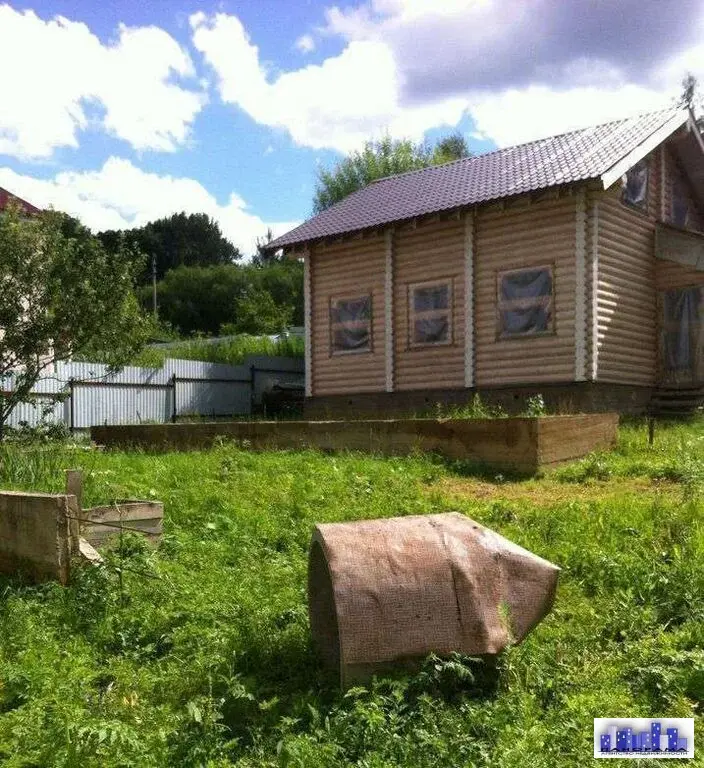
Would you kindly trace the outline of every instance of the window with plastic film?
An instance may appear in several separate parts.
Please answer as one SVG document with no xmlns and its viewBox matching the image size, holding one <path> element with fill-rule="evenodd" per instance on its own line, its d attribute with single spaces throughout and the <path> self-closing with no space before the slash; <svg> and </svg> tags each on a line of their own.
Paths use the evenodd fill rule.
<svg viewBox="0 0 704 768">
<path fill-rule="evenodd" d="M 689 203 L 687 194 L 683 184 L 679 179 L 673 184 L 672 211 L 672 223 L 676 226 L 684 228 L 688 227 L 689 213 Z"/>
<path fill-rule="evenodd" d="M 372 308 L 372 301 L 371 294 L 353 298 L 335 299 L 331 300 L 330 311 L 330 323 L 331 349 L 333 354 L 338 354 L 370 352 L 372 347 L 371 336 Z"/>
<path fill-rule="evenodd" d="M 642 160 L 635 165 L 624 175 L 622 185 L 622 200 L 625 204 L 645 210 L 647 207 L 647 201 L 649 174 L 649 168 L 647 160 Z"/>
<path fill-rule="evenodd" d="M 409 290 L 409 316 L 410 346 L 414 347 L 452 343 L 452 282 L 447 280 L 437 282 L 412 285 Z"/>
<path fill-rule="evenodd" d="M 499 339 L 533 336 L 552 333 L 554 329 L 554 292 L 553 269 L 549 265 L 524 269 L 501 272 L 498 276 L 498 323 L 497 334 Z"/>
</svg>

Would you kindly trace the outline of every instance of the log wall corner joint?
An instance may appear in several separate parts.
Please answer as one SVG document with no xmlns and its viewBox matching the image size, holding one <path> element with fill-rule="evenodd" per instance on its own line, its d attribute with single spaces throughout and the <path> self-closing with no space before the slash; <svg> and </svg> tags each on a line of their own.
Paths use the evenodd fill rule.
<svg viewBox="0 0 704 768">
<path fill-rule="evenodd" d="M 575 299 L 575 381 L 584 381 L 586 377 L 586 256 L 587 217 L 586 212 L 586 192 L 584 186 L 577 191 L 575 198 L 576 221 L 575 240 L 575 270 L 576 274 Z"/>
<path fill-rule="evenodd" d="M 464 355 L 465 379 L 465 387 L 470 388 L 474 386 L 475 376 L 475 365 L 474 356 L 475 352 L 474 335 L 474 212 L 470 210 L 465 214 L 465 224 L 464 239 L 465 243 L 464 264 L 464 293 L 465 327 L 464 331 L 465 345 Z"/>
<path fill-rule="evenodd" d="M 393 243 L 394 235 L 393 228 L 388 228 L 385 233 L 385 266 L 384 299 L 385 345 L 385 390 L 392 393 L 394 389 L 394 346 L 393 323 L 394 319 L 393 310 Z"/>
<path fill-rule="evenodd" d="M 599 203 L 595 200 L 592 204 L 591 219 L 592 230 L 591 235 L 591 295 L 590 299 L 591 319 L 591 380 L 596 381 L 598 377 L 599 337 L 599 309 L 598 300 L 599 278 L 599 253 L 598 249 L 599 233 Z"/>
<path fill-rule="evenodd" d="M 313 393 L 312 368 L 312 316 L 311 293 L 311 282 L 312 276 L 311 253 L 311 249 L 306 249 L 303 254 L 304 266 L 304 337 L 305 397 L 311 397 Z"/>
</svg>

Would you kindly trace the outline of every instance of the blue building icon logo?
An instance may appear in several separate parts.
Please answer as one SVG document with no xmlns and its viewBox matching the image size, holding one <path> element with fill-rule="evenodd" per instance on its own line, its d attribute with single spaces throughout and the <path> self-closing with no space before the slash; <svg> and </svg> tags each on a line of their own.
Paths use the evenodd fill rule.
<svg viewBox="0 0 704 768">
<path fill-rule="evenodd" d="M 594 722 L 594 757 L 607 758 L 615 757 L 624 758 L 690 758 L 694 756 L 694 722 L 692 718 L 667 719 L 655 719 L 651 720 L 631 718 L 619 719 L 597 718 Z"/>
</svg>

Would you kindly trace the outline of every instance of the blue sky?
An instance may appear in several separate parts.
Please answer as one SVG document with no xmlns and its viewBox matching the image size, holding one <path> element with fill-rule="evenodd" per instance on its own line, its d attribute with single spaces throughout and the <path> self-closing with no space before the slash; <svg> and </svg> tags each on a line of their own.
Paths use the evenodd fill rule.
<svg viewBox="0 0 704 768">
<path fill-rule="evenodd" d="M 214 3 L 119 0 L 107 4 L 81 0 L 4 3 L 0 0 L 0 64 L 13 76 L 0 79 L 0 185 L 42 206 L 52 205 L 76 215 L 95 229 L 135 226 L 177 210 L 204 210 L 219 220 L 224 232 L 247 254 L 269 225 L 277 234 L 309 216 L 317 165 L 329 166 L 367 139 L 384 135 L 431 140 L 460 129 L 475 153 L 662 106 L 677 93 L 682 75 L 689 70 L 704 78 L 703 0 L 620 0 L 610 3 L 576 5 L 548 0 L 372 0 L 338 4 L 317 0 L 236 0 Z"/>
</svg>

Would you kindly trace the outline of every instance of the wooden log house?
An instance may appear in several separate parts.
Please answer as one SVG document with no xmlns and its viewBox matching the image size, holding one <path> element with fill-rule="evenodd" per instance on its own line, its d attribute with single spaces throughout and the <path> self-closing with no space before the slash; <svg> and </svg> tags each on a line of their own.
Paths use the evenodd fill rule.
<svg viewBox="0 0 704 768">
<path fill-rule="evenodd" d="M 690 111 L 675 108 L 630 118 L 375 181 L 270 244 L 305 262 L 306 410 L 309 416 L 418 412 L 439 402 L 460 404 L 477 393 L 512 410 L 521 410 L 528 395 L 541 393 L 550 407 L 576 411 L 609 410 L 640 412 L 655 406 L 666 412 L 699 402 L 704 393 L 704 143 Z"/>
</svg>

